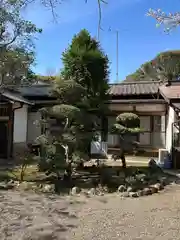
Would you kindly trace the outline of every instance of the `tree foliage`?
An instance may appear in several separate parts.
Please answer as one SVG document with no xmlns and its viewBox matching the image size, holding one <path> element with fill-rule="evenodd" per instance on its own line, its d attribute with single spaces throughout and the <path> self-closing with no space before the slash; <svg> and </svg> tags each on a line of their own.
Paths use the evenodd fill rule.
<svg viewBox="0 0 180 240">
<path fill-rule="evenodd" d="M 1 0 L 0 11 L 0 81 L 1 85 L 9 85 L 9 84 L 13 85 L 16 83 L 20 83 L 29 73 L 30 66 L 34 60 L 34 52 L 33 37 L 38 33 L 42 31 L 29 21 L 24 20 L 21 15 L 22 5 L 23 7 L 24 2 L 20 0 L 12 0 L 14 1 L 6 0 Z"/>
<path fill-rule="evenodd" d="M 89 146 L 91 142 L 96 136 L 96 131 L 99 130 L 98 117 L 104 113 L 104 102 L 107 98 L 108 82 L 108 60 L 100 48 L 99 44 L 96 40 L 92 38 L 86 30 L 84 30 L 77 34 L 73 39 L 71 44 L 63 54 L 63 59 L 64 67 L 60 78 L 55 80 L 52 93 L 58 100 L 58 104 L 41 110 L 44 119 L 41 123 L 46 126 L 48 131 L 38 139 L 45 150 L 42 160 L 47 166 L 48 171 L 58 174 L 60 166 L 70 164 L 75 160 L 83 158 L 89 154 Z M 58 151 L 61 154 L 58 156 Z"/>
<path fill-rule="evenodd" d="M 109 74 L 108 59 L 101 49 L 99 43 L 93 38 L 90 35 L 87 30 L 82 30 L 79 34 L 75 35 L 69 47 L 65 51 L 62 56 L 62 59 L 64 66 L 62 73 L 62 76 L 66 79 L 72 78 L 86 89 L 87 93 L 87 97 L 90 108 L 95 109 L 102 109 L 104 106 L 104 102 L 107 98 L 107 92 L 109 87 L 108 82 L 109 78 Z"/>
<path fill-rule="evenodd" d="M 86 128 L 90 130 L 92 129 L 94 133 L 96 127 L 99 130 L 100 121 L 108 110 L 107 105 L 105 103 L 108 98 L 108 94 L 107 94 L 109 87 L 108 83 L 109 77 L 109 68 L 108 64 L 109 62 L 107 57 L 102 50 L 98 41 L 90 36 L 87 30 L 84 29 L 74 36 L 70 45 L 64 52 L 62 56 L 62 59 L 64 66 L 62 73 L 62 76 L 66 79 L 72 78 L 78 83 L 86 89 L 86 101 L 84 101 L 83 106 L 85 116 L 84 120 L 87 124 Z M 104 129 L 106 128 L 105 121 L 101 121 L 103 122 L 102 127 Z M 103 138 L 106 138 L 106 134 L 104 134 Z M 91 139 L 87 143 L 89 146 Z M 93 117 L 92 112 L 96 113 Z"/>
<path fill-rule="evenodd" d="M 136 114 L 132 113 L 122 113 L 116 117 L 116 122 L 114 126 L 113 124 L 113 128 L 112 131 L 121 135 L 128 134 L 132 134 L 141 132 L 140 131 L 140 119 Z"/>
<path fill-rule="evenodd" d="M 40 109 L 41 113 L 43 117 L 43 119 L 40 123 L 45 130 L 43 135 L 36 140 L 41 144 L 43 150 L 42 152 L 41 161 L 46 170 L 50 173 L 55 172 L 59 178 L 59 171 L 64 167 L 71 163 L 72 157 L 73 152 L 80 149 L 80 145 L 83 140 L 83 135 L 82 133 L 83 129 L 83 125 L 81 125 L 81 118 L 82 112 L 78 105 L 79 102 L 82 101 L 85 96 L 85 89 L 78 84 L 71 80 L 60 80 L 62 81 L 57 81 L 53 92 L 56 93 L 56 97 L 58 96 L 59 103 L 51 107 Z M 71 89 L 71 93 L 80 97 L 76 97 L 76 102 L 72 103 L 71 100 L 69 102 L 68 99 L 69 93 L 67 85 L 73 86 Z M 64 84 L 64 86 L 60 95 L 59 90 Z M 80 87 L 81 89 L 81 95 L 78 95 Z"/>
<path fill-rule="evenodd" d="M 141 65 L 141 67 L 134 73 L 128 76 L 127 76 L 125 81 L 167 81 L 176 80 L 179 78 L 180 72 L 180 50 L 175 50 L 177 51 L 169 51 L 158 54 L 154 59 Z"/>
<path fill-rule="evenodd" d="M 120 145 L 120 151 L 118 155 L 118 158 L 121 158 L 123 168 L 126 168 L 125 152 L 130 151 L 135 147 L 137 142 L 134 141 L 133 137 L 140 133 L 142 131 L 140 128 L 140 119 L 136 114 L 132 113 L 123 113 L 119 115 L 118 115 L 116 119 L 116 123 L 112 126 L 112 133 L 117 134 L 119 135 Z"/>
</svg>

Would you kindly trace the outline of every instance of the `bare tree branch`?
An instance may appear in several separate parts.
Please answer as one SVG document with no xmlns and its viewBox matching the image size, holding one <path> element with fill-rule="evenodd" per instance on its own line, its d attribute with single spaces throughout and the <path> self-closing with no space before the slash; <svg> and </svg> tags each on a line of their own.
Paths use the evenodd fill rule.
<svg viewBox="0 0 180 240">
<path fill-rule="evenodd" d="M 56 11 L 56 9 L 58 5 L 63 3 L 63 1 L 68 1 L 66 0 L 42 0 L 41 2 L 44 7 L 49 8 L 52 14 L 53 18 L 54 21 L 57 22 L 58 15 Z M 100 36 L 100 32 L 102 28 L 101 29 L 102 15 L 102 4 L 108 4 L 108 0 L 97 0 L 98 10 L 98 16 L 99 14 L 98 22 L 97 37 L 99 41 Z M 24 5 L 25 7 L 32 3 L 32 2 L 39 1 L 37 0 L 24 0 Z M 89 0 L 84 0 L 86 4 L 87 3 L 89 3 L 87 2 L 91 0 Z"/>
</svg>

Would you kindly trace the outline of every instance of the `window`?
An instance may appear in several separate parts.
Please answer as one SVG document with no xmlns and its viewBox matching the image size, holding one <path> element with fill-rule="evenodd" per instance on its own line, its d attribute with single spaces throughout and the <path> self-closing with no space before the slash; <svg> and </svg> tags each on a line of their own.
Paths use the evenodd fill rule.
<svg viewBox="0 0 180 240">
<path fill-rule="evenodd" d="M 165 132 L 165 116 L 153 116 L 153 132 Z"/>
<path fill-rule="evenodd" d="M 144 132 L 150 132 L 150 116 L 140 116 L 140 128 L 143 129 Z"/>
</svg>

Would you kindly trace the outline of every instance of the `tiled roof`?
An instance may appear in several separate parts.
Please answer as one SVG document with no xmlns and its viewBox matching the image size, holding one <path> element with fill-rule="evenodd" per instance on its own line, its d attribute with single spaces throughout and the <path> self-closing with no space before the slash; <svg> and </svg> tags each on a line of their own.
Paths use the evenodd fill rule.
<svg viewBox="0 0 180 240">
<path fill-rule="evenodd" d="M 160 85 L 160 82 L 156 81 L 152 81 L 154 82 L 129 82 L 117 84 L 111 84 L 110 87 L 109 94 L 113 96 L 122 96 L 135 95 L 139 95 L 154 94 L 158 93 L 158 89 Z"/>
<path fill-rule="evenodd" d="M 33 102 L 29 101 L 20 95 L 19 93 L 6 90 L 2 92 L 2 95 L 11 100 L 24 103 L 29 105 L 33 105 Z"/>
<path fill-rule="evenodd" d="M 44 97 L 49 96 L 52 88 L 50 85 L 46 84 L 44 85 L 34 85 L 25 87 L 21 87 L 19 90 L 22 96 L 27 97 L 31 96 L 31 97 L 35 96 L 33 97 Z"/>
<path fill-rule="evenodd" d="M 175 82 L 173 83 L 172 81 L 171 85 L 167 86 L 169 85 L 163 85 L 159 87 L 160 92 L 163 96 L 165 98 L 169 100 L 172 99 L 180 99 L 180 82 Z"/>
<path fill-rule="evenodd" d="M 113 96 L 120 96 L 137 95 L 156 94 L 161 83 L 153 81 L 155 82 L 131 82 L 115 84 L 110 84 L 109 94 Z M 30 86 L 25 86 L 20 88 L 19 91 L 23 97 L 46 97 L 50 96 L 52 86 L 48 84 L 38 84 Z"/>
</svg>

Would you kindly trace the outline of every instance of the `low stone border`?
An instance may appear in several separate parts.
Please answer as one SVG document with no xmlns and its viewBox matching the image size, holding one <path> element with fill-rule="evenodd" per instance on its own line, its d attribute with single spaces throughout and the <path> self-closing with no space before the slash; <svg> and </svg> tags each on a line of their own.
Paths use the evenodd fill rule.
<svg viewBox="0 0 180 240">
<path fill-rule="evenodd" d="M 164 184 L 162 183 L 157 183 L 148 187 L 144 187 L 143 189 L 140 189 L 136 191 L 132 191 L 134 190 L 130 187 L 126 188 L 124 185 L 120 185 L 118 189 L 118 192 L 121 193 L 122 198 L 123 197 L 130 197 L 135 198 L 143 196 L 151 195 L 155 193 L 157 193 L 162 190 L 164 189 Z"/>
</svg>

